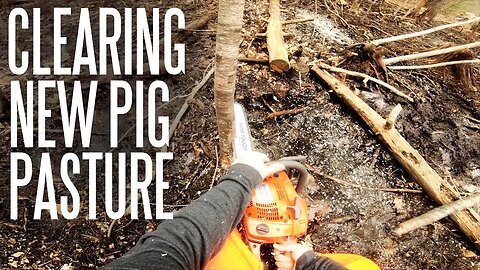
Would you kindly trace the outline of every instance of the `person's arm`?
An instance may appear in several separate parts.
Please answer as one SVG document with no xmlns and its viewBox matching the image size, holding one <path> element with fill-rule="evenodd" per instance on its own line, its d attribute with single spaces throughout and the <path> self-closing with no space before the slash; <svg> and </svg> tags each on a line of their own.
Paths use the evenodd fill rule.
<svg viewBox="0 0 480 270">
<path fill-rule="evenodd" d="M 295 269 L 298 270 L 347 270 L 347 268 L 333 260 L 329 258 L 317 255 L 314 251 L 311 250 L 306 252 L 296 261 L 296 265 Z"/>
<path fill-rule="evenodd" d="M 274 244 L 276 265 L 278 266 L 278 269 L 292 269 L 294 264 L 296 270 L 347 270 L 347 268 L 335 261 L 329 258 L 320 256 L 315 253 L 310 247 L 305 246 L 298 243 L 293 244 Z M 289 252 L 291 256 L 284 255 L 285 252 Z"/>
<path fill-rule="evenodd" d="M 263 154 L 252 153 L 247 160 L 240 160 L 240 163 L 234 164 L 227 175 L 221 178 L 220 183 L 188 206 L 177 212 L 172 220 L 165 220 L 155 232 L 148 233 L 140 238 L 139 242 L 127 254 L 107 265 L 104 269 L 202 269 L 215 252 L 219 250 L 230 232 L 234 229 L 240 220 L 251 196 L 251 190 L 262 181 L 265 176 L 282 169 L 280 164 L 267 166 L 263 163 L 269 159 Z"/>
</svg>

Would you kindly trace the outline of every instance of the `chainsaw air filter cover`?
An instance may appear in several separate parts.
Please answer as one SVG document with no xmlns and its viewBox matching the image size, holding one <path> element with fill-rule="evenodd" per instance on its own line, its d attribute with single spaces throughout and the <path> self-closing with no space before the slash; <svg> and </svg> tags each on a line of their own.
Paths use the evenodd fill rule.
<svg viewBox="0 0 480 270">
<path fill-rule="evenodd" d="M 308 210 L 305 200 L 298 195 L 290 179 L 285 171 L 282 171 L 266 178 L 258 187 L 254 189 L 251 201 L 245 212 L 244 219 L 244 226 L 248 240 L 260 243 L 272 243 L 285 241 L 285 237 L 297 237 L 305 234 L 308 226 Z"/>
</svg>

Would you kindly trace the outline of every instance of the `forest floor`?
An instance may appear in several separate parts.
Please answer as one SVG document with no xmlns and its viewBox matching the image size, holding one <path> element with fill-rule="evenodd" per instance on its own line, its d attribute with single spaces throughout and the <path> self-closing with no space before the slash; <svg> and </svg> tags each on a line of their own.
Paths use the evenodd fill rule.
<svg viewBox="0 0 480 270">
<path fill-rule="evenodd" d="M 308 184 L 305 192 L 310 210 L 310 226 L 305 241 L 311 243 L 316 251 L 325 253 L 342 252 L 356 253 L 371 258 L 384 269 L 480 269 L 480 254 L 449 218 L 397 238 L 390 235 L 391 228 L 436 206 L 425 194 L 383 192 L 381 188 L 422 189 L 400 166 L 366 125 L 317 79 L 309 71 L 309 64 L 317 60 L 332 64 L 342 62 L 341 67 L 384 79 L 384 74 L 366 57 L 352 45 L 383 37 L 425 29 L 443 22 L 422 23 L 402 16 L 408 9 L 385 2 L 379 5 L 363 0 L 357 12 L 352 10 L 350 1 L 318 1 L 294 0 L 283 4 L 282 19 L 314 18 L 313 21 L 285 26 L 285 31 L 295 35 L 286 39 L 292 70 L 283 74 L 274 73 L 264 64 L 239 63 L 236 98 L 246 109 L 256 149 L 265 152 L 272 160 L 291 155 L 305 155 L 315 180 Z M 384 116 L 398 103 L 404 107 L 397 122 L 397 129 L 440 175 L 463 193 L 480 192 L 480 128 L 475 119 L 480 119 L 480 72 L 478 66 L 472 68 L 472 87 L 468 88 L 456 78 L 451 68 L 389 72 L 388 82 L 413 98 L 415 102 L 408 102 L 373 83 L 339 75 L 341 80 L 359 93 L 363 100 Z M 144 233 L 155 229 L 161 220 L 132 220 L 128 215 L 114 222 L 106 216 L 102 199 L 97 200 L 97 220 L 87 220 L 88 208 L 84 204 L 77 219 L 33 220 L 36 191 L 35 181 L 20 190 L 19 220 L 10 220 L 9 179 L 7 173 L 0 176 L 0 264 L 2 268 L 65 269 L 83 269 L 100 267 L 129 250 Z M 174 133 L 168 149 L 174 153 L 174 159 L 165 164 L 164 178 L 171 186 L 164 196 L 166 211 L 178 210 L 205 193 L 222 173 L 217 164 L 218 141 L 213 103 L 213 82 L 211 78 L 195 97 Z M 216 20 L 212 19 L 203 31 L 193 31 L 186 42 L 186 75 L 158 77 L 170 86 L 170 102 L 158 111 L 158 115 L 168 115 L 173 119 L 193 86 L 199 82 L 212 65 L 214 57 Z M 409 54 L 440 46 L 446 43 L 465 44 L 479 39 L 480 35 L 460 27 L 427 36 L 384 45 L 385 57 Z M 263 57 L 267 56 L 266 40 L 254 37 L 266 29 L 267 1 L 247 0 L 240 54 L 246 57 Z M 108 90 L 97 93 L 96 119 L 89 151 L 109 151 L 108 137 Z M 174 3 L 186 14 L 187 23 L 208 14 L 216 13 L 217 2 L 185 0 Z M 10 123 L 4 122 L 0 130 L 0 169 L 10 172 Z M 60 111 L 51 97 L 52 118 L 47 120 L 48 136 L 61 142 L 63 134 L 55 131 L 61 124 L 59 119 Z M 7 68 L 7 54 L 0 55 L 0 85 L 8 100 L 11 75 Z M 174 4 L 127 0 L 117 5 L 148 8 L 159 7 L 162 13 Z M 61 156 L 68 152 L 82 153 L 81 144 L 71 149 L 60 147 L 48 150 L 54 163 L 58 163 Z M 133 130 L 112 153 L 136 151 Z M 120 120 L 119 134 L 125 134 L 135 122 L 135 110 Z M 88 177 L 86 173 L 73 180 L 83 198 L 88 194 Z M 302 112 L 273 119 L 265 118 L 271 111 L 302 108 Z M 69 193 L 58 178 L 54 176 L 57 197 Z M 78 6 L 79 3 L 54 0 L 48 6 Z M 98 176 L 98 198 L 104 198 L 102 172 Z M 106 4 L 86 1 L 81 4 L 93 10 Z M 21 149 L 36 158 L 45 149 Z M 4 6 L 0 12 L 5 19 L 13 6 Z M 0 46 L 5 48 L 7 32 L 3 31 Z M 159 150 L 146 146 L 142 151 L 152 154 Z M 25 74 L 19 80 L 38 79 L 33 75 Z M 336 178 L 355 184 L 347 185 L 330 180 Z M 76 26 L 66 31 L 72 36 L 76 35 Z M 32 2 L 22 6 L 31 12 Z M 45 15 L 46 25 L 51 24 L 51 17 Z M 73 9 L 71 14 L 78 14 L 78 9 Z M 134 81 L 135 76 L 123 79 Z M 151 197 L 156 197 L 153 186 Z M 39 166 L 34 157 L 34 167 Z"/>
</svg>

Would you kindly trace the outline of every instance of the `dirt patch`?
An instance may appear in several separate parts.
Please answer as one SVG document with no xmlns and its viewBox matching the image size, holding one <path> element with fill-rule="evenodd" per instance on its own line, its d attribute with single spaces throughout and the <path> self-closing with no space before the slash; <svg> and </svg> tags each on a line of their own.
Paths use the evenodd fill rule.
<svg viewBox="0 0 480 270">
<path fill-rule="evenodd" d="M 295 34 L 287 43 L 294 69 L 285 74 L 274 74 L 265 65 L 239 64 L 237 98 L 246 108 L 256 147 L 274 159 L 290 155 L 306 155 L 308 164 L 316 169 L 315 182 L 309 183 L 306 192 L 311 210 L 311 223 L 307 239 L 318 252 L 344 252 L 357 253 L 374 259 L 384 269 L 476 269 L 480 260 L 469 242 L 448 219 L 413 232 L 399 239 L 391 236 L 390 231 L 398 223 L 428 210 L 434 205 L 425 194 L 390 193 L 340 184 L 323 175 L 331 176 L 369 188 L 392 188 L 421 189 L 401 168 L 364 124 L 314 77 L 308 71 L 308 64 L 317 59 L 330 63 L 342 59 L 352 59 L 341 66 L 376 76 L 375 66 L 351 56 L 349 45 L 376 38 L 427 28 L 411 20 L 396 16 L 397 6 L 386 3 L 379 7 L 370 1 L 363 1 L 358 13 L 351 11 L 348 0 L 345 4 L 316 1 L 294 1 L 284 6 L 283 19 L 312 16 L 315 20 L 302 24 L 289 25 L 286 30 Z M 479 92 L 464 89 L 456 80 L 449 68 L 390 73 L 389 82 L 416 99 L 414 103 L 408 103 L 376 85 L 349 78 L 341 78 L 349 85 L 358 89 L 362 98 L 384 116 L 398 102 L 404 107 L 396 127 L 439 174 L 456 186 L 460 192 L 478 192 L 480 185 L 480 135 L 471 119 L 480 119 Z M 125 217 L 112 224 L 103 211 L 104 205 L 99 202 L 97 220 L 85 220 L 88 210 L 84 207 L 76 220 L 36 221 L 32 219 L 36 188 L 22 189 L 18 221 L 9 221 L 9 180 L 6 173 L 1 179 L 0 261 L 3 267 L 58 268 L 66 264 L 78 269 L 98 267 L 125 253 L 144 233 L 155 229 L 160 221 L 131 220 Z M 213 103 L 213 84 L 211 80 L 198 94 L 176 130 L 170 145 L 175 159 L 165 165 L 165 178 L 171 185 L 165 196 L 166 210 L 174 210 L 184 206 L 207 191 L 212 183 L 221 173 L 216 166 L 217 138 Z M 170 85 L 170 97 L 188 94 L 195 81 L 200 81 L 213 58 L 215 41 L 215 22 L 211 21 L 207 31 L 195 32 L 187 41 L 187 74 L 176 77 L 160 77 Z M 241 53 L 249 57 L 267 53 L 265 40 L 251 38 L 266 28 L 260 17 L 266 18 L 266 2 L 247 1 L 244 30 Z M 420 40 L 411 40 L 385 45 L 386 57 L 416 52 L 446 42 L 465 43 L 479 37 L 451 30 Z M 97 150 L 108 149 L 103 133 L 108 133 L 108 99 L 100 95 L 99 115 L 104 114 L 96 124 L 97 134 L 91 138 Z M 185 12 L 188 21 L 201 17 L 204 13 L 215 12 L 216 1 L 182 1 L 174 4 Z M 9 124 L 3 124 L 0 167 L 9 172 Z M 268 112 L 305 107 L 303 112 L 274 119 L 265 119 Z M 173 117 L 185 99 L 179 97 L 157 113 Z M 135 116 L 133 112 L 123 119 L 119 128 L 121 134 L 132 126 Z M 133 151 L 134 138 L 129 136 L 119 145 L 118 151 Z M 51 150 L 52 158 L 57 159 L 67 150 L 60 147 Z M 152 3 L 125 3 L 125 6 L 153 7 Z M 479 85 L 479 71 L 477 66 L 473 71 L 473 80 Z M 50 128 L 55 128 L 59 122 L 47 122 Z M 86 179 L 76 179 L 81 188 Z M 156 149 L 146 148 L 146 152 L 153 154 Z M 4 53 L 0 58 L 3 64 L 7 61 Z M 78 145 L 74 150 L 79 153 L 83 150 Z M 8 84 L 2 88 L 7 94 Z M 31 155 L 39 155 L 34 148 Z M 58 108 L 51 113 L 59 115 Z M 10 7 L 1 12 L 6 15 Z M 7 73 L 2 79 L 9 81 Z M 92 7 L 101 4 L 91 2 Z M 99 196 L 104 196 L 100 187 Z"/>
</svg>

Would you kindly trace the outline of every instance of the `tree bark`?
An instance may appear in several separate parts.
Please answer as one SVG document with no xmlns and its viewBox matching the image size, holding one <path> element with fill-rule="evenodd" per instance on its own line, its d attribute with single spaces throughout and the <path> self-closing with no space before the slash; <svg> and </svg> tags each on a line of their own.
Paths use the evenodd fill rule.
<svg viewBox="0 0 480 270">
<path fill-rule="evenodd" d="M 216 40 L 216 47 L 215 58 L 216 68 L 214 80 L 214 94 L 220 149 L 220 158 L 221 164 L 224 168 L 230 164 L 232 152 L 232 143 L 234 135 L 233 127 L 234 119 L 234 114 L 233 109 L 236 79 L 237 66 L 239 50 L 239 46 L 241 39 L 241 33 L 245 0 L 220 0 L 218 11 L 218 22 Z"/>
<path fill-rule="evenodd" d="M 280 0 L 270 0 L 269 9 L 270 17 L 269 17 L 266 35 L 267 35 L 267 47 L 269 54 L 269 59 L 271 70 L 281 73 L 288 71 L 290 67 L 287 50 L 285 46 L 284 38 L 282 30 L 282 25 L 280 15 Z"/>
</svg>

